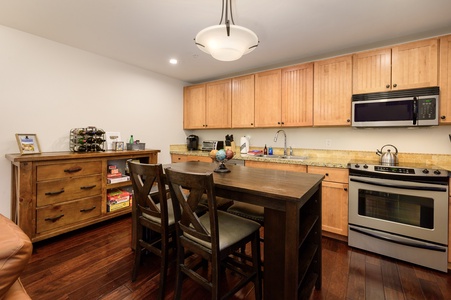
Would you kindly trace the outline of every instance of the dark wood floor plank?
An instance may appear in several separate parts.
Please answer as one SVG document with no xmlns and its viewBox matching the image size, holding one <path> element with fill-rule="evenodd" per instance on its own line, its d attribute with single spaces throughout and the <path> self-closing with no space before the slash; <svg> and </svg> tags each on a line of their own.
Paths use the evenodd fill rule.
<svg viewBox="0 0 451 300">
<path fill-rule="evenodd" d="M 380 259 L 376 259 L 375 257 L 371 257 L 371 259 L 365 259 L 365 299 L 370 300 L 375 300 L 384 299 L 384 289 L 381 269 L 380 266 Z"/>
<path fill-rule="evenodd" d="M 388 299 L 405 299 L 403 292 L 401 283 L 399 278 L 399 274 L 397 268 L 396 261 L 389 258 L 383 257 L 381 260 L 381 265 L 382 277 L 384 286 L 385 298 Z"/>
<path fill-rule="evenodd" d="M 359 251 L 355 251 L 351 253 L 350 261 L 349 270 L 347 290 L 347 295 L 353 295 L 353 299 L 357 300 L 361 299 L 365 299 L 365 255 Z"/>
<path fill-rule="evenodd" d="M 412 265 L 402 262 L 398 262 L 398 270 L 400 279 L 404 294 L 407 299 L 431 299 L 429 298 L 425 298 L 419 280 L 415 274 L 415 271 Z"/>
<path fill-rule="evenodd" d="M 131 271 L 133 266 L 134 254 L 130 247 L 131 229 L 131 220 L 129 216 L 126 216 L 34 244 L 34 253 L 31 261 L 21 277 L 23 284 L 33 300 L 67 299 L 71 300 L 88 299 L 116 300 L 131 299 L 156 299 L 158 292 L 160 259 L 152 255 L 145 255 L 136 281 L 131 283 Z M 343 300 L 368 299 L 451 299 L 451 275 L 424 268 L 348 247 L 346 243 L 328 238 L 323 238 L 322 246 L 323 274 L 321 291 L 314 290 L 311 299 Z M 183 299 L 210 299 L 210 294 L 198 285 L 187 279 L 184 283 Z M 175 279 L 175 264 L 169 269 L 166 299 L 173 299 Z M 235 295 L 231 300 L 254 300 L 253 285 L 249 284 L 246 288 Z M 236 279 L 229 271 L 224 289 Z"/>
</svg>

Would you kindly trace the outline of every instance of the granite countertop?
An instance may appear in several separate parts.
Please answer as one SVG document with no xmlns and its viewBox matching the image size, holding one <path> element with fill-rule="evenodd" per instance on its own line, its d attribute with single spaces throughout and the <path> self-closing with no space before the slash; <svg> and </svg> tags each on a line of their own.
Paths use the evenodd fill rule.
<svg viewBox="0 0 451 300">
<path fill-rule="evenodd" d="M 234 159 L 241 160 L 271 162 L 285 164 L 298 164 L 302 165 L 341 168 L 348 168 L 348 163 L 355 162 L 373 162 L 377 165 L 379 158 L 374 151 L 355 151 L 312 149 L 297 149 L 293 148 L 293 154 L 297 156 L 307 156 L 308 158 L 304 160 L 255 157 L 251 155 L 241 155 L 238 148 Z M 401 165 L 415 164 L 416 165 L 422 165 L 426 167 L 451 171 L 451 155 L 439 154 L 399 153 L 398 158 Z M 185 144 L 181 145 L 170 145 L 170 154 L 201 156 L 209 156 L 209 151 L 200 151 L 202 150 L 188 151 Z M 274 155 L 283 155 L 283 148 L 274 148 Z M 260 149 L 251 147 L 251 150 Z"/>
</svg>

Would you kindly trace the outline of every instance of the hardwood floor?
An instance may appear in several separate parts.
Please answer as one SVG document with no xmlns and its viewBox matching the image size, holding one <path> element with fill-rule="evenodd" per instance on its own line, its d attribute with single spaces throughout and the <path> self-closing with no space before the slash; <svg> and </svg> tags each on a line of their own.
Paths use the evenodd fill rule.
<svg viewBox="0 0 451 300">
<path fill-rule="evenodd" d="M 133 262 L 133 252 L 130 247 L 131 218 L 126 216 L 34 244 L 34 254 L 21 279 L 28 293 L 34 300 L 47 299 L 156 299 L 159 280 L 159 259 L 150 255 L 145 258 L 136 281 L 131 283 L 131 273 Z M 320 291 L 314 290 L 310 299 L 451 299 L 451 274 L 442 273 L 348 247 L 345 243 L 323 237 L 323 285 Z M 184 284 L 183 299 L 209 299 L 209 293 L 194 283 L 187 281 Z M 172 299 L 175 279 L 175 268 L 171 267 L 169 273 L 169 282 L 165 299 Z M 236 295 L 234 299 L 254 299 L 251 283 L 248 288 Z M 233 281 L 233 275 L 228 273 L 227 282 Z"/>
</svg>

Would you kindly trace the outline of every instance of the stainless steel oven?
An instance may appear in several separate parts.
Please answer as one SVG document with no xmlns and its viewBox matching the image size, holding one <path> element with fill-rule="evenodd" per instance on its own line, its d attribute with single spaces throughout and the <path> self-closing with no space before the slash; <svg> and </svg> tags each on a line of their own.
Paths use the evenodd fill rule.
<svg viewBox="0 0 451 300">
<path fill-rule="evenodd" d="M 348 245 L 442 271 L 447 273 L 448 243 L 448 172 L 444 170 L 410 167 L 387 166 L 363 164 L 350 164 L 349 189 L 349 228 Z"/>
</svg>

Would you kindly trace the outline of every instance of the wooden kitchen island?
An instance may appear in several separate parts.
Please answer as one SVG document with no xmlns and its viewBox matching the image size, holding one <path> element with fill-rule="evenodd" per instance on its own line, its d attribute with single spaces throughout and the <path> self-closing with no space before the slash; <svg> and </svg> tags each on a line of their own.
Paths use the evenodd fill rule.
<svg viewBox="0 0 451 300">
<path fill-rule="evenodd" d="M 317 290 L 321 288 L 321 272 L 322 268 L 321 255 L 321 187 L 324 176 L 320 175 L 277 170 L 251 168 L 242 166 L 228 165 L 231 173 L 214 173 L 216 195 L 265 207 L 264 242 L 264 299 L 308 299 L 314 286 Z M 198 162 L 184 162 L 163 166 L 186 172 L 212 172 L 218 165 L 214 163 Z"/>
</svg>

